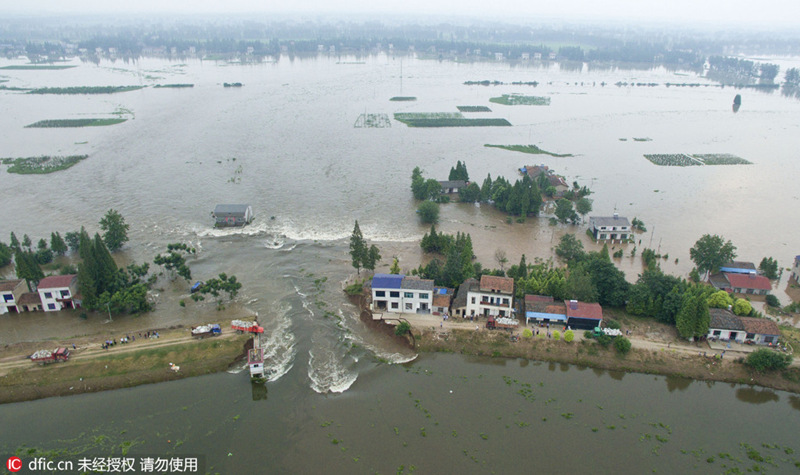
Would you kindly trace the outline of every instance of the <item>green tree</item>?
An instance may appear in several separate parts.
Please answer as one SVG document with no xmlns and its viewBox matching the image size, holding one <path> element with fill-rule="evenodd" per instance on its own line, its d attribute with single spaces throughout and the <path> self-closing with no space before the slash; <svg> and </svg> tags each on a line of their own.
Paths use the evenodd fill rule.
<svg viewBox="0 0 800 475">
<path fill-rule="evenodd" d="M 567 263 L 578 261 L 584 258 L 586 254 L 582 242 L 576 238 L 575 234 L 565 234 L 560 238 L 559 243 L 555 250 L 557 256 Z"/>
<path fill-rule="evenodd" d="M 228 294 L 228 298 L 232 300 L 235 298 L 242 286 L 241 284 L 234 275 L 229 276 L 225 273 L 221 273 L 216 277 L 208 280 L 201 285 L 197 292 L 192 295 L 192 299 L 196 301 L 204 299 L 204 295 L 210 294 L 216 298 L 218 304 L 221 304 L 220 294 L 224 292 Z"/>
<path fill-rule="evenodd" d="M 360 268 L 363 267 L 364 261 L 369 259 L 369 249 L 356 219 L 353 231 L 350 238 L 350 251 L 352 266 L 357 269 L 357 274 L 360 274 Z"/>
<path fill-rule="evenodd" d="M 454 168 L 450 169 L 448 180 L 453 181 L 469 181 L 469 175 L 467 170 L 466 163 L 463 163 L 459 160 Z"/>
<path fill-rule="evenodd" d="M 518 266 L 517 276 L 515 277 L 523 279 L 527 278 L 528 271 L 526 259 L 525 255 L 524 253 L 521 257 L 520 262 Z"/>
<path fill-rule="evenodd" d="M 728 306 L 733 304 L 733 299 L 728 292 L 723 290 L 719 290 L 719 291 L 712 293 L 707 300 L 707 305 L 711 308 L 728 308 Z"/>
<path fill-rule="evenodd" d="M 566 199 L 559 199 L 556 203 L 555 215 L 561 223 L 567 223 L 568 221 L 577 222 L 577 214 L 573 208 L 573 203 Z"/>
<path fill-rule="evenodd" d="M 566 279 L 567 292 L 571 298 L 585 302 L 598 302 L 598 292 L 593 282 L 590 274 L 581 268 L 577 268 L 570 271 Z"/>
<path fill-rule="evenodd" d="M 778 270 L 779 269 L 777 261 L 771 257 L 764 257 L 760 263 L 758 269 L 769 279 L 773 280 L 778 279 L 779 275 Z"/>
<path fill-rule="evenodd" d="M 441 285 L 448 287 L 457 287 L 464 280 L 462 273 L 463 267 L 460 253 L 456 246 L 452 246 L 448 252 L 446 261 L 441 274 Z"/>
<path fill-rule="evenodd" d="M 617 352 L 622 355 L 626 355 L 631 349 L 631 344 L 630 340 L 623 336 L 617 336 L 614 340 L 614 346 Z"/>
<path fill-rule="evenodd" d="M 493 193 L 492 189 L 493 185 L 492 179 L 490 174 L 488 174 L 481 187 L 480 200 L 481 202 L 485 202 L 492 199 Z"/>
<path fill-rule="evenodd" d="M 191 271 L 186 262 L 186 256 L 192 254 L 196 254 L 196 249 L 188 247 L 185 243 L 173 243 L 167 245 L 167 252 L 156 255 L 154 259 L 154 264 L 162 266 L 166 270 L 171 272 L 173 279 L 176 275 L 184 278 L 188 282 L 192 281 Z"/>
<path fill-rule="evenodd" d="M 378 247 L 375 245 L 371 245 L 368 250 L 365 258 L 363 262 L 363 267 L 373 272 L 378 262 L 380 262 L 381 258 Z"/>
<path fill-rule="evenodd" d="M 63 256 L 68 250 L 67 244 L 65 242 L 58 232 L 54 232 L 56 233 L 51 233 L 51 237 L 50 246 L 53 252 L 59 255 L 59 256 Z"/>
<path fill-rule="evenodd" d="M 553 338 L 555 341 L 559 341 L 561 338 L 561 332 L 557 330 L 554 330 L 552 333 Z"/>
<path fill-rule="evenodd" d="M 4 267 L 9 264 L 12 260 L 14 252 L 9 246 L 4 243 L 0 242 L 0 267 Z"/>
<path fill-rule="evenodd" d="M 733 306 L 733 313 L 740 316 L 745 316 L 750 315 L 753 309 L 751 303 L 745 299 L 735 299 Z"/>
<path fill-rule="evenodd" d="M 40 280 L 44 278 L 44 274 L 41 269 L 34 253 L 30 251 L 25 251 L 20 249 L 20 250 L 15 251 L 14 257 L 16 274 L 19 279 L 24 279 L 30 292 L 34 291 Z"/>
<path fill-rule="evenodd" d="M 767 294 L 765 298 L 766 303 L 770 306 L 776 308 L 780 307 L 780 302 L 776 296 L 771 294 Z"/>
<path fill-rule="evenodd" d="M 459 190 L 459 194 L 461 202 L 473 202 L 480 201 L 481 197 L 481 190 L 480 186 L 476 183 L 470 183 L 467 187 Z"/>
<path fill-rule="evenodd" d="M 15 251 L 20 250 L 20 243 L 16 236 L 13 230 L 10 234 L 10 248 Z"/>
<path fill-rule="evenodd" d="M 30 237 L 26 234 L 24 234 L 22 244 L 23 248 L 24 247 L 29 251 L 31 251 L 32 242 Z"/>
<path fill-rule="evenodd" d="M 109 251 L 114 252 L 120 249 L 129 239 L 127 234 L 130 226 L 125 222 L 124 218 L 120 213 L 113 209 L 109 209 L 103 218 L 99 222 L 101 228 L 104 232 L 103 239 Z"/>
<path fill-rule="evenodd" d="M 774 370 L 780 370 L 788 368 L 792 361 L 792 355 L 779 353 L 770 349 L 762 348 L 750 353 L 745 360 L 745 364 L 752 368 L 756 371 L 762 373 Z"/>
<path fill-rule="evenodd" d="M 564 341 L 568 343 L 572 342 L 574 339 L 574 331 L 570 329 L 564 332 Z"/>
<path fill-rule="evenodd" d="M 411 185 L 412 193 L 415 199 L 420 200 L 426 199 L 426 195 L 425 180 L 419 167 L 415 167 L 412 173 L 412 181 Z"/>
<path fill-rule="evenodd" d="M 697 267 L 699 273 L 706 274 L 710 272 L 716 272 L 725 263 L 733 260 L 736 256 L 736 247 L 729 241 L 726 242 L 721 236 L 705 234 L 700 238 L 690 250 L 690 257 Z"/>
<path fill-rule="evenodd" d="M 399 265 L 399 261 L 397 257 L 394 257 L 392 266 L 390 268 L 389 273 L 392 274 L 400 274 L 401 271 Z"/>
<path fill-rule="evenodd" d="M 585 215 L 592 211 L 592 205 L 593 201 L 585 197 L 580 197 L 575 203 L 575 208 L 577 212 L 581 217 L 583 219 L 585 219 Z"/>
<path fill-rule="evenodd" d="M 438 222 L 439 216 L 439 205 L 432 201 L 426 200 L 420 204 L 417 211 L 419 215 L 421 222 L 426 224 L 430 223 L 434 223 Z"/>
<path fill-rule="evenodd" d="M 65 235 L 65 240 L 68 245 L 70 250 L 74 252 L 78 251 L 80 246 L 80 232 L 67 232 Z"/>
<path fill-rule="evenodd" d="M 429 179 L 425 181 L 425 199 L 435 200 L 441 196 L 442 192 L 442 186 L 437 180 L 433 179 Z"/>
<path fill-rule="evenodd" d="M 697 305 L 696 304 L 696 298 L 690 295 L 686 295 L 679 311 L 676 316 L 676 327 L 681 337 L 688 339 L 694 338 Z"/>
</svg>

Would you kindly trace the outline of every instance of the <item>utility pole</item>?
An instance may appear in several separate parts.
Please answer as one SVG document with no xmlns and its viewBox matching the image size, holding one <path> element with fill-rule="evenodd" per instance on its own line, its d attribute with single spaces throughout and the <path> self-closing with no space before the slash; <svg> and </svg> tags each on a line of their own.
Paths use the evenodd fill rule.
<svg viewBox="0 0 800 475">
<path fill-rule="evenodd" d="M 107 306 L 109 318 L 109 322 L 113 322 L 112 315 L 110 309 L 110 302 L 107 302 Z"/>
</svg>

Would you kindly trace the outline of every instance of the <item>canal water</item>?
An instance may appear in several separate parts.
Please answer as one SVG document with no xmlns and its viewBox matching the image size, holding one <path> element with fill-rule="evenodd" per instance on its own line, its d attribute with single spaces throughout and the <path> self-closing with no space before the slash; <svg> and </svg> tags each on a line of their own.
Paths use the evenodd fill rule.
<svg viewBox="0 0 800 475">
<path fill-rule="evenodd" d="M 86 154 L 90 157 L 71 169 L 48 175 L 0 174 L 0 237 L 27 234 L 36 241 L 54 231 L 99 230 L 96 223 L 110 207 L 120 211 L 132 228 L 120 261 L 148 262 L 170 242 L 187 242 L 200 250 L 189 262 L 195 279 L 207 279 L 221 272 L 236 275 L 245 286 L 231 307 L 257 317 L 267 330 L 273 375 L 267 400 L 254 401 L 245 374 L 224 374 L 127 390 L 2 406 L 2 446 L 84 447 L 98 433 L 115 442 L 134 441 L 137 453 L 206 453 L 209 465 L 222 473 L 333 471 L 337 473 L 410 471 L 412 465 L 423 473 L 514 472 L 538 467 L 553 472 L 632 466 L 634 471 L 725 471 L 721 463 L 753 463 L 740 443 L 749 444 L 784 469 L 792 465 L 791 424 L 799 404 L 795 396 L 748 388 L 685 382 L 507 360 L 480 360 L 415 354 L 364 328 L 340 286 L 351 271 L 346 241 L 357 219 L 367 239 L 380 247 L 385 270 L 396 255 L 404 271 L 416 267 L 423 258 L 417 242 L 427 228 L 418 223 L 409 187 L 411 170 L 420 165 L 426 176 L 444 180 L 457 159 L 466 162 L 472 179 L 481 182 L 487 174 L 514 179 L 523 164 L 544 164 L 593 191 L 594 214 L 640 217 L 648 226 L 636 247 L 660 249 L 664 271 L 686 276 L 692 266 L 687 250 L 706 232 L 731 238 L 741 259 L 757 262 L 770 255 L 786 268 L 800 249 L 800 221 L 796 220 L 800 102 L 771 93 L 713 87 L 712 82 L 687 71 L 602 69 L 565 70 L 549 64 L 447 63 L 378 55 L 360 58 L 326 56 L 252 64 L 149 59 L 76 64 L 76 68 L 57 71 L 3 70 L 5 85 L 16 88 L 194 83 L 193 89 L 151 88 L 111 95 L 34 95 L 0 90 L 3 157 Z M 440 230 L 470 232 L 479 262 L 491 268 L 498 248 L 514 263 L 523 255 L 548 259 L 561 234 L 572 231 L 586 241 L 585 226 L 550 226 L 545 218 L 507 225 L 504 215 L 488 206 L 443 205 Z M 353 128 L 361 113 L 456 112 L 459 105 L 488 105 L 493 111 L 474 116 L 508 118 L 513 127 L 414 129 L 393 121 L 391 129 Z M 110 324 L 103 329 L 165 326 L 226 318 L 212 303 L 186 303 L 189 284 L 160 280 L 156 312 Z M 753 166 L 658 167 L 643 158 L 644 153 L 732 153 L 753 162 Z M 251 203 L 257 215 L 255 223 L 243 229 L 214 230 L 210 213 L 216 203 Z M 115 126 L 66 129 L 23 128 L 44 119 L 111 117 L 115 113 L 130 120 Z M 0 319 L 0 344 L 59 333 L 45 326 L 32 332 L 21 319 Z M 548 107 L 501 106 L 488 99 L 510 93 L 549 96 Z M 483 144 L 530 144 L 575 157 L 557 158 L 485 148 Z M 616 261 L 631 282 L 642 269 L 639 257 Z M 501 86 L 466 86 L 463 81 L 487 79 L 509 83 Z M 785 304 L 788 271 L 773 291 Z M 735 93 L 742 93 L 742 108 L 734 115 L 731 106 Z M 96 331 L 90 318 L 84 330 L 69 326 L 74 335 Z M 698 87 L 666 87 L 667 82 L 703 84 Z M 418 97 L 414 102 L 389 102 L 399 95 Z M 657 83 L 653 86 L 614 86 L 619 82 Z M 223 82 L 242 82 L 242 88 L 224 88 Z M 538 87 L 509 84 L 538 80 Z"/>
<path fill-rule="evenodd" d="M 23 445 L 47 450 L 68 449 L 71 458 L 118 455 L 128 446 L 128 456 L 201 456 L 208 473 L 634 473 L 722 473 L 729 469 L 747 470 L 757 466 L 769 473 L 795 473 L 799 449 L 794 428 L 800 420 L 800 398 L 792 394 L 745 386 L 595 370 L 567 365 L 438 354 L 421 356 L 412 363 L 391 366 L 371 360 L 351 389 L 339 395 L 323 395 L 309 391 L 302 373 L 295 371 L 267 385 L 268 393 L 253 390 L 245 374 L 220 374 L 109 392 L 43 400 L 0 406 L 3 427 L 0 448 L 3 454 Z"/>
</svg>

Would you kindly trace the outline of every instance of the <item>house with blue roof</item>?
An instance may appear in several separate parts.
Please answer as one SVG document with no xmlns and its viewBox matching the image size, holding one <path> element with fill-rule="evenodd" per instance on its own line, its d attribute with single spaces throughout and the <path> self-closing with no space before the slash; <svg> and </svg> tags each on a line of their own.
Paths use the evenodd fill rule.
<svg viewBox="0 0 800 475">
<path fill-rule="evenodd" d="M 412 313 L 431 313 L 433 305 L 434 287 L 433 280 L 410 277 L 399 274 L 375 274 L 372 281 L 372 310 L 381 312 Z"/>
<path fill-rule="evenodd" d="M 377 273 L 373 275 L 372 284 L 372 310 L 379 311 L 402 312 L 402 305 L 401 286 L 404 275 L 400 274 L 387 274 Z"/>
</svg>

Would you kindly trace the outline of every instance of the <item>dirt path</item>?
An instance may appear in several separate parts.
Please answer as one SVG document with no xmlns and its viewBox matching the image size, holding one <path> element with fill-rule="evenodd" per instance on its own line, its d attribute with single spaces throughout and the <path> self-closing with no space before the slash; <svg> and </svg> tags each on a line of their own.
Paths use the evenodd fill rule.
<svg viewBox="0 0 800 475">
<path fill-rule="evenodd" d="M 107 349 L 102 348 L 103 342 L 80 342 L 74 351 L 70 345 L 48 341 L 36 343 L 36 348 L 69 347 L 71 352 L 70 360 L 88 360 L 114 354 L 126 354 L 146 349 L 150 349 L 197 341 L 202 339 L 190 336 L 190 328 L 159 331 L 159 337 L 146 339 L 143 337 L 126 344 L 118 344 Z M 33 370 L 43 368 L 29 360 L 31 344 L 23 344 L 3 349 L 0 353 L 0 377 L 16 369 L 23 368 L 29 368 Z M 222 335 L 212 338 L 230 338 L 238 334 L 232 328 L 222 328 Z M 132 332 L 133 335 L 139 332 Z"/>
</svg>

